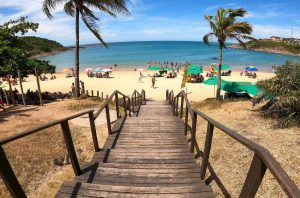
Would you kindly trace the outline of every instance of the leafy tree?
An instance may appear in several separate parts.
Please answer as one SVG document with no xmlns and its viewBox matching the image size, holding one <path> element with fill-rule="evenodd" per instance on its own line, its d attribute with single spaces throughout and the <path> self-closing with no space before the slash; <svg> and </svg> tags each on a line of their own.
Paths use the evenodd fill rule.
<svg viewBox="0 0 300 198">
<path fill-rule="evenodd" d="M 244 17 L 246 13 L 247 13 L 245 9 L 241 8 L 237 9 L 227 9 L 219 8 L 216 16 L 209 16 L 205 15 L 204 19 L 205 18 L 208 22 L 211 28 L 212 32 L 208 33 L 202 38 L 205 44 L 209 45 L 209 39 L 213 36 L 217 38 L 219 44 L 218 67 L 218 79 L 216 97 L 219 98 L 221 90 L 221 68 L 223 56 L 223 48 L 227 48 L 226 45 L 226 39 L 232 39 L 237 40 L 242 46 L 246 48 L 245 43 L 241 40 L 246 39 L 255 39 L 249 35 L 252 33 L 252 28 L 250 24 L 246 22 L 236 22 L 237 17 Z"/>
<path fill-rule="evenodd" d="M 125 0 L 44 0 L 43 7 L 43 11 L 47 16 L 48 18 L 52 18 L 51 10 L 55 9 L 58 4 L 64 3 L 64 11 L 69 15 L 75 18 L 75 30 L 76 34 L 75 55 L 75 77 L 76 97 L 79 97 L 80 93 L 79 80 L 79 18 L 81 15 L 81 19 L 88 28 L 103 45 L 107 47 L 108 46 L 102 38 L 98 27 L 95 21 L 99 20 L 95 15 L 91 8 L 93 8 L 110 15 L 116 17 L 118 13 L 126 14 L 130 14 L 126 6 Z"/>
<path fill-rule="evenodd" d="M 287 127 L 297 123 L 300 119 L 300 63 L 295 63 L 287 61 L 283 66 L 276 67 L 276 76 L 270 79 L 260 81 L 256 84 L 262 91 L 261 95 L 260 95 L 254 99 L 254 105 L 264 102 L 261 109 L 264 114 L 272 117 L 278 119 L 279 126 L 283 127 Z"/>
<path fill-rule="evenodd" d="M 37 64 L 41 64 L 38 68 L 44 73 L 49 73 L 47 72 L 55 73 L 55 67 L 48 62 L 35 59 L 29 59 L 27 52 L 25 49 L 26 42 L 20 37 L 17 35 L 23 35 L 31 31 L 36 31 L 39 25 L 36 23 L 26 21 L 26 17 L 22 17 L 17 20 L 11 20 L 7 22 L 0 26 L 0 76 L 4 77 L 8 75 L 14 78 L 18 77 L 18 70 L 22 71 L 21 72 L 21 78 L 26 77 L 30 74 L 34 73 L 34 68 Z"/>
</svg>

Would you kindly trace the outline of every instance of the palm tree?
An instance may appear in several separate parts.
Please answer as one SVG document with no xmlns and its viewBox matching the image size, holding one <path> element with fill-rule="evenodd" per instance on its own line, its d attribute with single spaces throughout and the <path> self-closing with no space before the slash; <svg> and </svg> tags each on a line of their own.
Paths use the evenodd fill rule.
<svg viewBox="0 0 300 198">
<path fill-rule="evenodd" d="M 44 0 L 43 5 L 43 11 L 49 19 L 53 19 L 52 18 L 51 10 L 54 10 L 57 5 L 64 3 L 64 9 L 65 13 L 73 17 L 75 16 L 75 30 L 76 34 L 75 57 L 75 77 L 76 97 L 80 97 L 79 76 L 79 19 L 80 15 L 84 23 L 88 28 L 105 47 L 109 47 L 102 38 L 98 27 L 95 21 L 99 20 L 95 15 L 92 9 L 96 9 L 102 12 L 109 14 L 110 16 L 117 17 L 117 14 L 125 14 L 129 15 L 130 13 L 126 6 L 125 0 Z"/>
<path fill-rule="evenodd" d="M 246 44 L 241 40 L 245 39 L 256 40 L 250 36 L 252 32 L 252 28 L 250 24 L 246 22 L 236 22 L 236 17 L 244 17 L 247 12 L 244 8 L 234 9 L 227 9 L 219 8 L 216 16 L 209 16 L 205 15 L 204 17 L 208 22 L 210 26 L 212 31 L 204 36 L 203 40 L 205 44 L 209 45 L 209 39 L 213 36 L 217 38 L 219 44 L 218 67 L 218 77 L 217 90 L 216 97 L 219 98 L 221 90 L 221 69 L 223 54 L 223 48 L 227 48 L 225 44 L 227 39 L 234 39 L 238 41 L 242 47 L 246 48 Z"/>
</svg>

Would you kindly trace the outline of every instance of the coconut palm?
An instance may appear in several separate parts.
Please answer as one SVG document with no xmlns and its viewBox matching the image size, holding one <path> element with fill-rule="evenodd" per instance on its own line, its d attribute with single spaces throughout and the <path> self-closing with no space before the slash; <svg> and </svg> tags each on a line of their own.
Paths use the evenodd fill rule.
<svg viewBox="0 0 300 198">
<path fill-rule="evenodd" d="M 209 39 L 212 37 L 216 37 L 218 41 L 219 45 L 218 68 L 218 77 L 217 90 L 216 97 L 219 98 L 221 90 L 221 69 L 223 54 L 223 48 L 227 48 L 225 43 L 227 39 L 233 39 L 238 41 L 242 47 L 246 48 L 246 44 L 241 40 L 245 39 L 249 39 L 253 40 L 254 38 L 250 36 L 252 32 L 252 28 L 250 24 L 246 22 L 237 22 L 236 19 L 238 17 L 244 17 L 247 12 L 244 8 L 234 9 L 227 9 L 219 8 L 216 16 L 209 16 L 205 15 L 204 17 L 208 22 L 212 31 L 204 36 L 203 40 L 205 44 L 209 45 Z"/>
<path fill-rule="evenodd" d="M 117 14 L 125 14 L 129 15 L 130 14 L 126 6 L 125 0 L 44 0 L 43 5 L 43 11 L 49 19 L 52 19 L 51 11 L 55 9 L 57 5 L 64 3 L 64 9 L 65 13 L 75 18 L 76 45 L 75 46 L 75 77 L 76 97 L 79 97 L 80 93 L 79 82 L 79 18 L 81 15 L 81 19 L 88 28 L 105 47 L 109 47 L 108 46 L 103 39 L 101 35 L 98 27 L 95 21 L 99 20 L 91 9 L 95 9 L 108 14 L 113 17 L 117 17 Z"/>
</svg>

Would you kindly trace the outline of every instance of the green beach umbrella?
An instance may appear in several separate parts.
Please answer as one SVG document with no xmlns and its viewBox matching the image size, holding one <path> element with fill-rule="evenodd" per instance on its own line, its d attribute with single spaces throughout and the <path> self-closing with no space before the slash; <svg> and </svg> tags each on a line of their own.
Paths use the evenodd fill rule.
<svg viewBox="0 0 300 198">
<path fill-rule="evenodd" d="M 201 66 L 197 65 L 190 65 L 188 69 L 188 73 L 189 75 L 192 74 L 198 74 L 203 73 L 203 68 Z"/>
<path fill-rule="evenodd" d="M 211 77 L 203 82 L 203 84 L 210 85 L 217 85 L 218 79 L 216 76 L 212 76 L 214 77 Z M 225 86 L 228 82 L 229 81 L 222 80 L 221 78 L 221 86 Z"/>
<path fill-rule="evenodd" d="M 162 69 L 165 71 L 173 71 L 173 69 L 169 67 Z"/>
<path fill-rule="evenodd" d="M 228 65 L 222 65 L 221 67 L 221 71 L 225 70 L 229 70 L 231 67 Z M 217 65 L 215 68 L 217 71 L 219 69 Z"/>
<path fill-rule="evenodd" d="M 151 66 L 147 69 L 153 71 L 158 71 L 162 70 L 161 67 L 154 65 Z"/>
</svg>

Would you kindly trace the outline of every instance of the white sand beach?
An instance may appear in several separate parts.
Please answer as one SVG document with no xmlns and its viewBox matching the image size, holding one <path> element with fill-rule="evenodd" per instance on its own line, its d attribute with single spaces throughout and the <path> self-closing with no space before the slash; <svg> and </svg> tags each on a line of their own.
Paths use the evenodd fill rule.
<svg viewBox="0 0 300 198">
<path fill-rule="evenodd" d="M 111 73 L 111 78 L 88 78 L 85 72 L 80 73 L 80 78 L 85 84 L 85 90 L 94 90 L 94 94 L 96 91 L 103 92 L 104 96 L 109 95 L 115 90 L 117 89 L 125 94 L 130 95 L 133 91 L 135 89 L 139 91 L 145 89 L 147 96 L 145 97 L 157 100 L 165 100 L 165 92 L 167 89 L 172 90 L 176 93 L 180 91 L 183 71 L 181 71 L 177 78 L 172 78 L 170 79 L 162 77 L 156 78 L 156 89 L 151 88 L 151 80 L 150 76 L 155 73 L 152 71 L 143 71 L 144 76 L 141 83 L 138 82 L 139 72 L 119 68 Z M 59 73 L 55 74 L 57 78 L 56 80 L 40 81 L 42 92 L 48 91 L 49 92 L 61 92 L 66 93 L 70 91 L 72 82 L 74 82 L 74 78 L 66 78 L 64 73 Z M 214 88 L 217 86 L 210 85 L 206 85 L 202 83 L 186 83 L 188 96 L 191 101 L 198 101 L 215 96 Z M 240 76 L 240 72 L 237 71 L 233 71 L 231 76 L 225 76 L 221 78 L 227 81 L 246 82 L 256 83 L 259 80 L 270 78 L 276 74 L 272 73 L 262 72 L 257 72 L 257 79 L 252 79 L 245 76 Z M 37 87 L 36 81 L 34 76 L 29 76 L 23 84 L 24 92 L 28 89 L 35 91 Z M 15 86 L 19 91 L 20 89 L 19 84 Z M 49 79 L 50 79 L 50 75 L 46 75 Z"/>
</svg>

